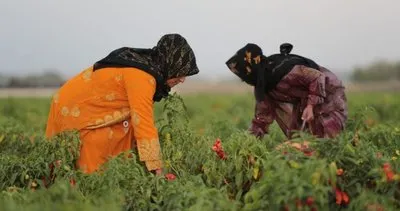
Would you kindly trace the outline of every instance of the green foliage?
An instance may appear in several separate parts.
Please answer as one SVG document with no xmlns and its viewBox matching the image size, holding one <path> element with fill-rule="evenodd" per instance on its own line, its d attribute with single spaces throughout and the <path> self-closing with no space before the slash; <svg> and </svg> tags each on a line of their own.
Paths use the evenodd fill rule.
<svg viewBox="0 0 400 211">
<path fill-rule="evenodd" d="M 56 70 L 48 69 L 50 70 L 46 70 L 43 74 L 35 74 L 24 76 L 16 76 L 8 77 L 0 75 L 0 76 L 2 80 L 0 80 L 0 87 L 17 88 L 39 87 L 58 87 L 64 83 L 65 83 L 65 81 L 62 76 L 58 74 Z"/>
<path fill-rule="evenodd" d="M 164 173 L 173 173 L 177 178 L 172 181 L 149 173 L 138 159 L 136 151 L 125 152 L 109 160 L 98 173 L 88 175 L 74 169 L 76 160 L 79 155 L 79 140 L 76 132 L 62 134 L 48 141 L 43 135 L 47 117 L 48 99 L 37 99 L 28 104 L 22 99 L 0 100 L 0 105 L 6 109 L 0 119 L 0 210 L 205 210 L 280 210 L 284 208 L 292 210 L 300 209 L 307 210 L 340 210 L 346 207 L 350 210 L 363 210 L 382 207 L 386 210 L 395 210 L 400 208 L 400 162 L 400 130 L 398 110 L 400 103 L 396 94 L 388 95 L 349 96 L 350 117 L 345 130 L 340 136 L 334 139 L 316 139 L 307 134 L 300 133 L 294 142 L 307 140 L 315 151 L 311 157 L 298 150 L 286 148 L 278 151 L 274 148 L 286 139 L 275 123 L 271 127 L 270 133 L 262 140 L 258 140 L 246 131 L 253 114 L 254 106 L 252 98 L 248 96 L 210 96 L 202 95 L 181 97 L 175 94 L 156 106 L 157 121 L 165 166 Z M 349 205 L 337 205 L 334 188 L 338 188 L 349 196 L 350 201 Z M 228 158 L 222 161 L 211 148 L 218 137 Z M 382 167 L 389 163 L 395 176 L 393 181 L 389 181 Z M 343 174 L 337 174 L 339 169 L 343 170 Z M 70 184 L 71 180 L 76 181 L 76 185 Z"/>
<path fill-rule="evenodd" d="M 385 81 L 395 79 L 400 80 L 400 62 L 377 61 L 365 67 L 359 67 L 355 68 L 351 77 L 352 80 L 357 82 L 372 81 Z"/>
</svg>

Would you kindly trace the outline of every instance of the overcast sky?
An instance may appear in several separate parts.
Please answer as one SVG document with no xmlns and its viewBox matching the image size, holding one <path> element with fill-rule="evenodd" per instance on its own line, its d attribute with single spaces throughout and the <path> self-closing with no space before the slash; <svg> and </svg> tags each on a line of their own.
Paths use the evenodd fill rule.
<svg viewBox="0 0 400 211">
<path fill-rule="evenodd" d="M 362 65 L 379 59 L 400 60 L 400 0 L 260 0 L 256 1 L 246 0 L 162 0 L 158 1 L 140 0 L 0 0 L 0 73 L 27 73 L 40 72 L 46 68 L 57 68 L 66 76 L 70 77 L 105 56 L 112 50 L 123 46 L 151 48 L 164 33 L 179 33 L 184 36 L 195 51 L 201 75 L 207 77 L 231 75 L 223 63 L 237 50 L 249 42 L 257 43 L 262 47 L 265 54 L 277 53 L 281 42 L 290 42 L 294 44 L 293 52 L 313 59 L 320 64 L 330 68 L 335 72 L 347 71 L 356 65 Z"/>
</svg>

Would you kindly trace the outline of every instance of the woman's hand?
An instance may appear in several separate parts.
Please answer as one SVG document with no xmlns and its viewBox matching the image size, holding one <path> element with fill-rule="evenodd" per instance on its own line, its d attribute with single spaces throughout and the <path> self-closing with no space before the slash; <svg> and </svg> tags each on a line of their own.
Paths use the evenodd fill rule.
<svg viewBox="0 0 400 211">
<path fill-rule="evenodd" d="M 313 120 L 314 118 L 313 110 L 313 106 L 309 104 L 310 105 L 307 105 L 303 112 L 302 116 L 302 120 L 307 121 L 305 122 L 309 122 Z"/>
<path fill-rule="evenodd" d="M 255 125 L 256 124 L 251 124 L 247 131 L 252 135 L 254 135 L 256 138 L 261 139 L 263 138 L 266 132 L 261 128 Z"/>
</svg>

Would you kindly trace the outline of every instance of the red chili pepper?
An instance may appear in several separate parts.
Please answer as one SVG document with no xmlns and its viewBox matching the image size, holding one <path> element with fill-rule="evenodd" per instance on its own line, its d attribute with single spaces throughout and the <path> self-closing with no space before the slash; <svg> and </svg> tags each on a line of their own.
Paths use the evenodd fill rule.
<svg viewBox="0 0 400 211">
<path fill-rule="evenodd" d="M 314 203 L 314 201 L 313 197 L 309 196 L 308 198 L 307 196 L 306 203 L 309 207 L 310 206 Z"/>
<path fill-rule="evenodd" d="M 214 142 L 213 148 L 212 146 L 213 151 L 218 151 L 222 150 L 221 140 L 218 138 L 217 137 L 215 144 Z"/>
<path fill-rule="evenodd" d="M 76 183 L 75 179 L 70 179 L 70 184 L 73 188 L 76 184 Z"/>
<path fill-rule="evenodd" d="M 386 169 L 391 169 L 391 167 L 390 163 L 386 162 L 388 163 L 384 163 L 383 166 L 383 167 L 386 171 Z"/>
<path fill-rule="evenodd" d="M 347 204 L 345 205 L 349 204 L 349 197 L 346 192 L 340 192 L 342 193 L 342 197 L 344 204 Z"/>
<path fill-rule="evenodd" d="M 215 151 L 219 158 L 225 160 L 226 158 L 225 152 L 224 152 L 222 147 L 221 140 L 218 138 L 217 138 L 215 143 L 214 144 L 212 148 L 213 151 Z"/>
<path fill-rule="evenodd" d="M 304 151 L 303 153 L 304 155 L 309 157 L 312 156 L 313 156 L 314 151 Z"/>
<path fill-rule="evenodd" d="M 170 173 L 169 173 L 165 175 L 165 177 L 168 181 L 172 181 L 176 179 L 176 176 L 174 174 Z"/>
<path fill-rule="evenodd" d="M 336 202 L 336 204 L 340 205 L 344 204 L 348 205 L 350 200 L 349 197 L 346 192 L 342 191 L 339 188 L 335 188 Z"/>
<path fill-rule="evenodd" d="M 394 180 L 394 176 L 395 174 L 391 171 L 387 172 L 386 173 L 386 178 L 388 182 L 390 182 Z"/>
<path fill-rule="evenodd" d="M 226 156 L 224 152 L 222 151 L 218 151 L 217 154 L 220 158 L 221 159 L 225 160 L 226 158 Z"/>
<path fill-rule="evenodd" d="M 383 171 L 384 171 L 386 175 L 386 179 L 388 182 L 393 181 L 393 178 L 395 174 L 394 173 L 392 170 L 390 163 L 386 163 L 384 164 L 383 165 Z"/>
</svg>

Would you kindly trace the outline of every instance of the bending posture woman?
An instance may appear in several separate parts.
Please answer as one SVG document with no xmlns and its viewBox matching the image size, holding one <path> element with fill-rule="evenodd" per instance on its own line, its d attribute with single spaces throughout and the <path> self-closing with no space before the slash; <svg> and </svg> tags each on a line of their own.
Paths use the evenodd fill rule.
<svg viewBox="0 0 400 211">
<path fill-rule="evenodd" d="M 249 44 L 237 51 L 237 53 L 226 62 L 228 68 L 243 81 L 254 87 L 254 91 L 256 99 L 255 114 L 250 128 L 250 132 L 258 137 L 262 138 L 268 131 L 268 127 L 275 119 L 287 138 L 291 138 L 295 131 L 304 130 L 309 132 L 318 137 L 336 137 L 345 127 L 345 123 L 347 119 L 347 111 L 346 98 L 342 82 L 331 72 L 327 69 L 318 65 L 313 61 L 298 55 L 290 54 L 293 47 L 290 43 L 285 43 L 280 46 L 280 54 L 276 54 L 269 56 L 264 56 L 260 47 L 254 44 Z"/>
<path fill-rule="evenodd" d="M 67 130 L 79 130 L 82 145 L 77 165 L 83 172 L 90 173 L 96 171 L 109 157 L 137 147 L 140 160 L 144 162 L 148 170 L 161 174 L 162 160 L 158 135 L 153 118 L 153 103 L 158 101 L 167 96 L 172 87 L 184 81 L 186 76 L 192 76 L 199 72 L 193 51 L 185 39 L 178 34 L 167 34 L 162 37 L 156 46 L 151 49 L 143 49 L 123 47 L 113 51 L 106 57 L 83 71 L 65 83 L 53 97 L 46 130 L 46 135 L 50 137 Z"/>
</svg>

